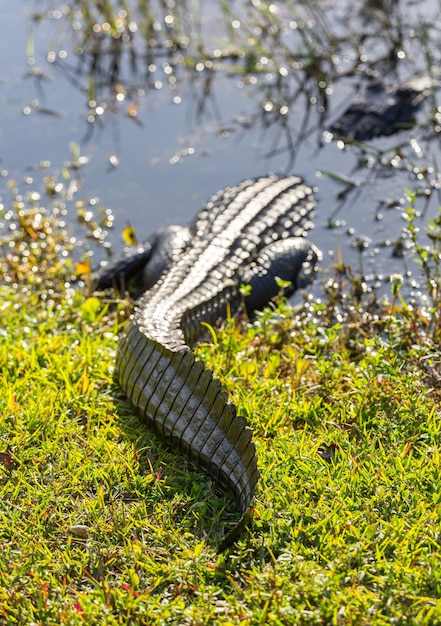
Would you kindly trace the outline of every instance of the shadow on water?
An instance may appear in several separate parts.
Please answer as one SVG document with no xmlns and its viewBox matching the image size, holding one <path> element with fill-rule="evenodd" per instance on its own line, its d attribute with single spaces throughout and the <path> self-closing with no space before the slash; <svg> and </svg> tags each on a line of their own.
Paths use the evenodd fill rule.
<svg viewBox="0 0 441 626">
<path fill-rule="evenodd" d="M 341 248 L 345 261 L 357 267 L 361 263 L 373 286 L 393 271 L 403 271 L 403 260 L 394 255 L 401 240 L 405 187 L 417 191 L 417 207 L 425 219 L 438 208 L 440 183 L 438 138 L 441 130 L 441 109 L 438 105 L 439 25 L 440 3 L 431 1 L 416 3 L 395 0 L 290 2 L 208 3 L 133 0 L 122 9 L 119 3 L 36 1 L 27 37 L 28 74 L 41 102 L 30 108 L 32 112 L 57 112 L 72 125 L 70 134 L 59 126 L 58 141 L 75 141 L 95 159 L 87 166 L 85 190 L 96 189 L 106 205 L 111 204 L 121 228 L 128 218 L 142 237 L 161 224 L 188 221 L 208 196 L 221 186 L 271 170 L 299 173 L 318 188 L 317 224 L 313 240 L 325 252 L 325 266 Z M 402 105 L 402 90 L 410 79 L 425 81 L 411 87 L 419 106 L 405 101 L 399 119 L 389 100 L 397 97 Z M 106 152 L 105 167 L 98 168 L 96 155 Z M 363 136 L 352 130 L 357 123 L 369 129 Z M 44 116 L 56 127 L 51 115 L 39 115 L 40 126 Z M 359 119 L 368 110 L 370 118 Z"/>
</svg>

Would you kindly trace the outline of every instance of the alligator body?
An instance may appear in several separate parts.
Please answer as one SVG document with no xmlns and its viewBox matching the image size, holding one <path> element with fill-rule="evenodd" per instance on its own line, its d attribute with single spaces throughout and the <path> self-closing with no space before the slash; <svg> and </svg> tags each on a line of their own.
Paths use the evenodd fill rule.
<svg viewBox="0 0 441 626">
<path fill-rule="evenodd" d="M 245 300 L 248 311 L 263 307 L 280 291 L 273 277 L 292 281 L 292 292 L 303 278 L 313 275 L 319 252 L 303 237 L 310 227 L 314 203 L 311 190 L 300 178 L 271 176 L 245 181 L 236 186 L 223 189 L 212 197 L 187 228 L 173 227 L 163 230 L 98 274 L 99 288 L 108 285 L 119 276 L 137 276 L 146 290 L 138 302 L 133 317 L 120 341 L 115 372 L 120 385 L 142 419 L 169 445 L 187 458 L 233 495 L 239 506 L 243 521 L 252 503 L 259 475 L 255 447 L 246 419 L 240 417 L 212 373 L 196 360 L 190 349 L 203 331 L 202 321 L 213 324 L 226 316 L 227 306 L 234 313 L 239 311 L 243 300 L 239 293 L 240 284 L 251 284 L 251 296 Z"/>
</svg>

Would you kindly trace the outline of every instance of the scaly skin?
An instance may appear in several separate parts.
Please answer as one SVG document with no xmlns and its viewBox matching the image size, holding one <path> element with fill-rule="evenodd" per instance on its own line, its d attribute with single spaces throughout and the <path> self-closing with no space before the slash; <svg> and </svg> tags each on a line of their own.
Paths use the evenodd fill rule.
<svg viewBox="0 0 441 626">
<path fill-rule="evenodd" d="M 252 434 L 244 418 L 240 417 L 212 373 L 196 360 L 190 349 L 203 330 L 201 322 L 214 324 L 225 316 L 227 304 L 234 315 L 242 303 L 238 288 L 244 282 L 252 284 L 251 309 L 267 303 L 278 291 L 274 275 L 293 281 L 295 289 L 299 271 L 306 269 L 311 272 L 318 255 L 316 249 L 302 237 L 311 225 L 310 219 L 314 205 L 311 190 L 296 176 L 281 178 L 273 175 L 256 180 L 246 180 L 236 187 L 223 190 L 211 198 L 189 227 L 192 242 L 171 264 L 159 282 L 143 295 L 119 345 L 116 370 L 120 385 L 143 420 L 169 445 L 194 463 L 234 496 L 244 520 L 253 500 L 259 475 Z"/>
</svg>

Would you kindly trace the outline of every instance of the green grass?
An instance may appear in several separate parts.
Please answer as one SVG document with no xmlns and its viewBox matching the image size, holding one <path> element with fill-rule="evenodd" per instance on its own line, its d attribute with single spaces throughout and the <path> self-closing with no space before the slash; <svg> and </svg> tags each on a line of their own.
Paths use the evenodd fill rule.
<svg viewBox="0 0 441 626">
<path fill-rule="evenodd" d="M 197 353 L 214 370 L 253 429 L 261 472 L 253 524 L 225 554 L 215 552 L 229 524 L 238 517 L 233 503 L 202 474 L 171 452 L 137 420 L 112 380 L 118 333 L 127 315 L 127 304 L 104 297 L 97 301 L 68 286 L 70 264 L 51 255 L 67 240 L 51 216 L 37 238 L 28 221 L 35 223 L 35 212 L 22 209 L 13 247 L 3 248 L 1 269 L 0 390 L 0 624 L 300 624 L 441 624 L 441 570 L 440 383 L 437 332 L 421 313 L 405 306 L 357 307 L 350 296 L 351 284 L 339 269 L 340 298 L 335 291 L 322 303 L 306 302 L 295 312 L 283 302 L 252 320 L 228 321 L 212 343 L 199 346 Z M 48 244 L 36 253 L 36 240 Z"/>
</svg>

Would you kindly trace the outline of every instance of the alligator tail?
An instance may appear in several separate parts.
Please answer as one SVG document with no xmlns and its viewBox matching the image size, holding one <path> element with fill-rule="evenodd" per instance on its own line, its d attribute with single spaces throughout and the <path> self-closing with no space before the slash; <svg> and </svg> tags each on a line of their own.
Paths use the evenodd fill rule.
<svg viewBox="0 0 441 626">
<path fill-rule="evenodd" d="M 233 494 L 240 507 L 241 521 L 221 545 L 221 550 L 230 543 L 246 522 L 253 499 L 259 475 L 254 444 L 251 431 L 244 418 L 237 416 L 235 406 L 228 402 L 228 397 L 220 384 L 187 347 L 173 350 L 146 336 L 139 327 L 135 316 L 121 340 L 116 362 L 117 376 L 120 385 L 144 422 L 158 434 L 166 443 L 207 473 L 214 481 Z"/>
</svg>

